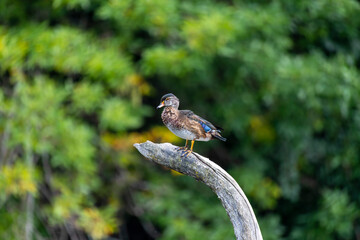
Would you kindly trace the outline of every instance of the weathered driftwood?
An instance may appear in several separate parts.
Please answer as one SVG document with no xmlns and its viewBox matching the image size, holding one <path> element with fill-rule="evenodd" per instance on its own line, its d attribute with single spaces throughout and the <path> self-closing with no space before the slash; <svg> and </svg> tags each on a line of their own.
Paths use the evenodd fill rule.
<svg viewBox="0 0 360 240">
<path fill-rule="evenodd" d="M 204 183 L 214 191 L 220 199 L 233 225 L 235 234 L 237 240 L 262 240 L 262 236 L 256 217 L 250 204 L 244 193 L 235 180 L 224 170 L 216 164 L 208 159 L 196 153 L 190 154 L 186 157 L 181 157 L 181 152 L 176 150 L 177 147 L 168 143 L 156 144 L 148 141 L 144 143 L 136 143 L 134 145 L 142 155 L 154 162 L 161 165 L 190 176 Z"/>
</svg>

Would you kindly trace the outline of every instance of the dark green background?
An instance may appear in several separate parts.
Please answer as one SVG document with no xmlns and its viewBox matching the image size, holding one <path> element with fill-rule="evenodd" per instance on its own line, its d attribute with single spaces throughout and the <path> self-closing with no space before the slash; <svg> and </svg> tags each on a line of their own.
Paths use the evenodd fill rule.
<svg viewBox="0 0 360 240">
<path fill-rule="evenodd" d="M 0 239 L 77 239 L 204 239 L 213 240 L 234 239 L 232 226 L 218 199 L 208 188 L 190 178 L 149 163 L 131 147 L 133 143 L 147 140 L 185 144 L 162 125 L 159 112 L 155 109 L 162 95 L 172 91 L 181 101 L 180 109 L 188 109 L 224 128 L 223 135 L 229 140 L 195 143 L 195 151 L 210 158 L 228 171 L 245 191 L 256 213 L 264 239 L 360 239 L 360 75 L 360 2 L 353 0 L 272 0 L 241 0 L 225 1 L 203 0 L 37 0 L 32 1 L 0 0 Z"/>
</svg>

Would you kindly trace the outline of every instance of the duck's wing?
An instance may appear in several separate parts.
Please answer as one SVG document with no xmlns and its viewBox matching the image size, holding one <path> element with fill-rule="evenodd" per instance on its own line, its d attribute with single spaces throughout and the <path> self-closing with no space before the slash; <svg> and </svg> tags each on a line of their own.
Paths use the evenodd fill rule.
<svg viewBox="0 0 360 240">
<path fill-rule="evenodd" d="M 220 132 L 221 131 L 210 122 L 202 118 L 195 114 L 190 110 L 180 110 L 181 113 L 186 116 L 189 120 L 193 120 L 199 123 L 205 131 L 205 132 L 209 132 L 211 130 L 215 130 Z"/>
<path fill-rule="evenodd" d="M 203 134 L 208 133 L 210 133 L 212 137 L 216 138 L 223 141 L 226 141 L 226 138 L 222 137 L 220 134 L 221 131 L 211 123 L 195 114 L 192 111 L 188 110 L 179 110 L 180 114 L 182 118 L 186 118 L 185 122 L 188 122 L 191 127 L 191 124 L 194 130 L 198 129 L 200 133 L 203 132 Z"/>
</svg>

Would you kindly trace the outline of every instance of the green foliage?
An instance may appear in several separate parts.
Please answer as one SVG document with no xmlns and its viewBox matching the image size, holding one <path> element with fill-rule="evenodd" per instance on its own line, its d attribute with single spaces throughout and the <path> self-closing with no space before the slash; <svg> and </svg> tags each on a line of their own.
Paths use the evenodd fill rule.
<svg viewBox="0 0 360 240">
<path fill-rule="evenodd" d="M 284 233 L 284 227 L 281 225 L 279 216 L 275 215 L 269 215 L 265 217 L 260 219 L 259 224 L 261 227 L 261 229 L 263 237 L 266 237 L 266 239 L 274 240 L 278 240 L 283 239 L 282 237 Z"/>
<path fill-rule="evenodd" d="M 82 73 L 83 77 L 88 77 L 95 81 L 104 81 L 112 88 L 119 90 L 123 90 L 127 87 L 126 76 L 132 72 L 132 67 L 128 59 L 120 54 L 120 49 L 116 49 L 116 44 L 108 41 L 99 41 L 90 34 L 74 28 L 62 26 L 51 29 L 43 25 L 38 26 L 31 25 L 14 31 L 2 29 L 2 42 L 0 48 L 4 50 L 0 56 L 0 63 L 2 63 L 2 69 L 6 70 L 17 64 L 23 64 L 27 69 L 40 68 L 46 70 L 53 70 L 61 74 L 68 75 Z"/>
<path fill-rule="evenodd" d="M 43 224 L 47 229 L 45 236 L 52 233 L 49 228 L 66 227 L 68 220 L 76 228 L 84 231 L 93 238 L 100 239 L 115 232 L 119 221 L 116 217 L 117 201 L 101 208 L 96 205 L 96 192 L 104 184 L 98 174 L 98 164 L 95 157 L 102 153 L 96 148 L 102 143 L 100 128 L 85 119 L 87 114 L 103 113 L 97 117 L 104 132 L 108 127 L 116 131 L 124 131 L 130 128 L 139 127 L 142 123 L 142 117 L 149 111 L 135 101 L 125 100 L 129 96 L 136 100 L 142 89 L 137 88 L 140 83 L 131 81 L 133 70 L 131 62 L 123 55 L 116 41 L 100 39 L 88 32 L 69 26 L 50 27 L 45 24 L 32 23 L 15 27 L 1 26 L 0 34 L 0 61 L 4 90 L 1 95 L 1 132 L 3 137 L 1 156 L 1 203 L 10 212 L 1 219 L 12 217 L 7 226 L 9 234 L 0 233 L 7 239 L 19 239 L 24 232 L 17 226 L 25 226 L 26 218 L 19 214 L 13 196 L 24 202 L 29 194 L 35 198 L 36 206 L 39 211 L 39 217 L 32 221 L 34 225 Z M 56 1 L 54 7 L 76 7 L 78 2 L 60 2 Z M 114 191 L 110 191 L 102 197 L 107 200 L 113 197 Z M 27 211 L 28 206 L 23 204 L 23 212 Z M 124 101 L 116 100 L 123 94 Z M 36 169 L 32 166 L 37 162 Z"/>
<path fill-rule="evenodd" d="M 277 184 L 270 179 L 265 177 L 261 169 L 256 166 L 252 165 L 248 167 L 242 167 L 241 169 L 235 168 L 232 170 L 231 174 L 243 188 L 243 189 L 247 194 L 248 197 L 253 198 L 260 208 L 267 209 L 274 209 L 278 199 L 281 195 L 281 190 Z M 258 186 L 262 186 L 260 190 Z"/>
<path fill-rule="evenodd" d="M 228 217 L 213 193 L 191 179 L 155 169 L 133 151 L 132 143 L 146 140 L 180 142 L 167 130 L 160 126 L 159 112 L 152 114 L 151 110 L 165 92 L 174 92 L 181 100 L 180 108 L 189 109 L 223 127 L 226 145 L 219 142 L 195 143 L 195 150 L 211 158 L 229 171 L 243 188 L 255 210 L 265 239 L 354 239 L 359 235 L 360 201 L 358 194 L 360 174 L 359 155 L 360 103 L 360 3 L 354 0 L 308 0 L 290 1 L 282 0 L 262 1 L 235 0 L 231 1 L 197 0 L 107 0 L 38 0 L 27 2 L 16 0 L 2 0 L 0 7 L 0 239 L 23 239 L 28 214 L 33 211 L 34 238 L 56 239 L 60 233 L 70 238 L 77 236 L 98 239 L 118 236 L 131 239 L 135 233 L 146 239 L 149 226 L 160 231 L 160 239 L 233 239 L 233 231 Z M 136 229 L 127 215 L 133 215 L 145 229 Z M 34 210 L 28 203 L 29 196 L 34 198 Z"/>
<path fill-rule="evenodd" d="M 189 48 L 197 52 L 205 54 L 214 54 L 218 52 L 226 52 L 226 46 L 230 44 L 234 40 L 236 31 L 235 24 L 231 20 L 231 15 L 225 10 L 223 11 L 219 11 L 209 12 L 205 13 L 197 19 L 190 19 L 185 21 L 182 29 Z"/>
<path fill-rule="evenodd" d="M 107 100 L 103 102 L 103 110 L 100 117 L 100 123 L 103 127 L 107 127 L 114 130 L 119 131 L 123 131 L 130 128 L 136 128 L 141 126 L 142 122 L 142 115 L 148 111 L 141 111 L 141 109 L 136 108 L 126 101 L 113 98 Z"/>
<path fill-rule="evenodd" d="M 354 204 L 349 202 L 349 198 L 347 194 L 341 191 L 337 190 L 325 190 L 323 193 L 323 198 L 321 207 L 317 217 L 316 218 L 319 223 L 320 227 L 324 229 L 324 231 L 330 235 L 334 232 L 340 236 L 344 236 L 346 238 L 350 238 L 352 230 L 352 225 L 355 218 L 358 217 L 360 212 Z"/>
<path fill-rule="evenodd" d="M 353 221 L 358 218 L 360 213 L 358 208 L 354 204 L 349 202 L 349 196 L 344 192 L 340 190 L 329 190 L 327 189 L 322 192 L 322 199 L 319 211 L 313 215 L 303 215 L 299 217 L 299 223 L 305 225 L 306 232 L 301 228 L 297 227 L 292 233 L 291 239 L 332 239 L 336 237 L 340 238 L 349 239 L 351 238 L 353 226 Z"/>
<path fill-rule="evenodd" d="M 26 165 L 18 161 L 14 166 L 10 167 L 11 166 L 6 166 L 1 169 L 0 182 L 1 198 L 3 199 L 7 197 L 12 195 L 17 196 L 24 196 L 28 193 L 36 194 L 36 182 L 34 177 L 29 170 Z"/>
<path fill-rule="evenodd" d="M 161 228 L 163 233 L 160 239 L 199 239 L 203 238 L 210 239 L 234 239 L 232 226 L 225 211 L 220 202 L 209 189 L 207 189 L 200 183 L 195 183 L 188 177 L 179 177 L 182 179 L 170 179 L 160 173 L 155 172 L 151 179 L 151 183 L 148 187 L 147 191 L 138 196 L 139 201 L 146 211 L 145 218 L 157 224 Z M 204 197 L 198 198 L 200 194 Z M 163 184 L 165 180 L 168 184 Z"/>
<path fill-rule="evenodd" d="M 93 84 L 86 81 L 87 82 L 80 83 L 75 86 L 74 89 L 72 96 L 72 100 L 74 109 L 74 111 L 78 111 L 86 113 L 90 113 L 100 108 L 101 104 L 105 97 L 105 93 L 103 88 L 102 85 L 98 84 Z"/>
<path fill-rule="evenodd" d="M 180 76 L 185 75 L 192 70 L 192 62 L 187 58 L 188 52 L 184 49 L 172 49 L 161 47 L 154 47 L 149 49 L 144 53 L 143 64 L 143 70 L 146 75 L 151 75 L 157 73 L 166 75 L 167 74 L 171 75 Z"/>
<path fill-rule="evenodd" d="M 176 26 L 179 17 L 177 10 L 178 1 L 156 0 L 151 1 L 143 0 L 136 1 L 128 0 L 111 0 L 104 3 L 99 9 L 98 14 L 100 18 L 114 21 L 120 28 L 130 32 L 145 28 L 150 34 L 161 37 L 166 37 L 173 33 L 172 28 Z"/>
<path fill-rule="evenodd" d="M 85 9 L 89 7 L 90 5 L 90 0 L 54 0 L 53 3 L 52 2 L 54 8 L 58 8 L 65 7 L 69 9 L 80 8 L 78 7 Z"/>
</svg>

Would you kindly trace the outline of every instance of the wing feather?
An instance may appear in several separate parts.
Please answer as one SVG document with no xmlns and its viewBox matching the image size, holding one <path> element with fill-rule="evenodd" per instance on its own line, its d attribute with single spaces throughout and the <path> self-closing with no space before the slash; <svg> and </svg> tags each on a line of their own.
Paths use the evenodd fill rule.
<svg viewBox="0 0 360 240">
<path fill-rule="evenodd" d="M 215 130 L 220 132 L 220 130 L 215 127 L 212 123 L 206 120 L 195 114 L 190 110 L 179 110 L 190 119 L 199 122 L 206 132 L 210 131 L 211 130 Z"/>
</svg>

